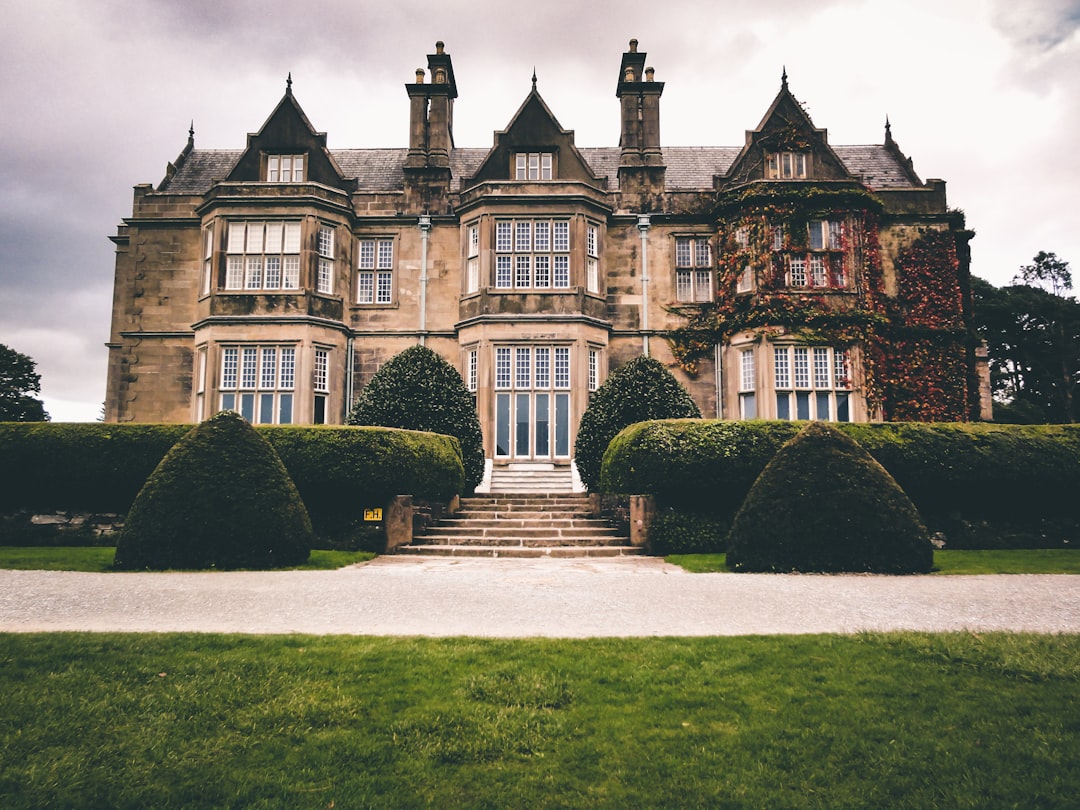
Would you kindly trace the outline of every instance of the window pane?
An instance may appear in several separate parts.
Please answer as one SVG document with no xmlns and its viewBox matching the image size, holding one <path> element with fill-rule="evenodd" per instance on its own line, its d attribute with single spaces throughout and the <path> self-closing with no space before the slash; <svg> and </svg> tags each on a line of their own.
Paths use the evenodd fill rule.
<svg viewBox="0 0 1080 810">
<path fill-rule="evenodd" d="M 363 304 L 369 304 L 374 302 L 374 273 L 369 271 L 361 271 L 358 275 L 358 289 L 357 302 Z"/>
<path fill-rule="evenodd" d="M 245 246 L 245 252 L 250 253 L 263 253 L 264 224 L 260 222 L 250 222 L 247 228 L 247 236 Z"/>
<path fill-rule="evenodd" d="M 557 221 L 553 223 L 553 237 L 554 241 L 553 248 L 554 251 L 569 251 L 569 223 L 565 221 Z"/>
<path fill-rule="evenodd" d="M 791 388 L 790 375 L 789 350 L 785 348 L 774 348 L 774 385 L 776 389 L 787 389 Z"/>
<path fill-rule="evenodd" d="M 697 302 L 706 302 L 712 300 L 711 279 L 711 272 L 707 270 L 699 270 L 695 272 L 695 281 L 694 300 Z"/>
<path fill-rule="evenodd" d="M 805 258 L 792 256 L 790 259 L 790 282 L 791 286 L 806 286 L 807 282 Z"/>
<path fill-rule="evenodd" d="M 244 260 L 242 256 L 229 256 L 227 262 L 226 282 L 225 287 L 227 290 L 238 289 L 242 289 L 243 285 L 244 269 Z"/>
<path fill-rule="evenodd" d="M 740 351 L 740 391 L 754 391 L 756 387 L 755 359 L 753 349 Z"/>
<path fill-rule="evenodd" d="M 271 393 L 265 393 L 259 395 L 259 413 L 258 424 L 273 424 L 274 418 L 274 402 L 275 396 Z"/>
<path fill-rule="evenodd" d="M 794 357 L 794 384 L 796 388 L 810 388 L 809 364 L 808 349 L 797 347 L 793 349 Z"/>
<path fill-rule="evenodd" d="M 262 285 L 262 256 L 254 257 L 248 256 L 246 264 L 245 288 L 249 289 L 261 289 Z"/>
<path fill-rule="evenodd" d="M 268 256 L 266 259 L 266 268 L 265 287 L 268 289 L 278 289 L 281 285 L 281 260 L 280 256 Z"/>
<path fill-rule="evenodd" d="M 676 274 L 676 290 L 677 300 L 682 301 L 692 301 L 693 297 L 692 284 L 692 275 L 690 270 L 679 270 Z"/>
<path fill-rule="evenodd" d="M 570 388 L 569 365 L 569 347 L 556 347 L 554 350 L 554 388 Z"/>
<path fill-rule="evenodd" d="M 230 411 L 236 411 L 236 393 L 223 393 L 221 399 L 221 410 Z"/>
<path fill-rule="evenodd" d="M 222 373 L 222 379 L 221 386 L 224 390 L 237 387 L 238 361 L 238 349 L 233 347 L 228 347 L 223 350 Z"/>
<path fill-rule="evenodd" d="M 822 421 L 831 421 L 830 404 L 830 394 L 826 392 L 817 392 L 815 406 L 816 412 L 815 418 Z"/>
<path fill-rule="evenodd" d="M 831 388 L 830 373 L 829 348 L 815 347 L 813 351 L 814 377 L 814 387 L 818 389 L 826 389 Z"/>
<path fill-rule="evenodd" d="M 262 350 L 260 380 L 259 388 L 264 389 L 272 389 L 276 386 L 277 376 L 277 360 L 276 349 L 273 347 L 267 347 Z"/>
<path fill-rule="evenodd" d="M 361 240 L 359 243 L 359 257 L 358 266 L 362 269 L 374 269 L 375 265 L 375 244 L 374 240 Z"/>
<path fill-rule="evenodd" d="M 527 348 L 517 348 L 515 360 L 515 384 L 517 388 L 530 388 L 532 380 L 531 367 L 531 349 Z"/>
<path fill-rule="evenodd" d="M 506 393 L 496 394 L 496 455 L 503 457 L 509 456 L 510 452 L 510 395 Z"/>
<path fill-rule="evenodd" d="M 377 280 L 376 303 L 385 304 L 392 303 L 392 273 L 380 272 L 377 275 Z"/>
<path fill-rule="evenodd" d="M 515 454 L 519 456 L 529 455 L 530 449 L 529 435 L 530 431 L 530 394 L 522 393 L 516 395 L 515 412 Z"/>
<path fill-rule="evenodd" d="M 500 221 L 496 223 L 496 250 L 506 252 L 511 250 L 511 223 L 508 221 Z"/>
<path fill-rule="evenodd" d="M 711 265 L 710 244 L 706 239 L 697 239 L 695 242 L 695 265 L 698 267 L 708 267 Z"/>
<path fill-rule="evenodd" d="M 511 383 L 511 356 L 509 348 L 496 348 L 496 388 L 509 388 Z"/>
<path fill-rule="evenodd" d="M 686 237 L 680 237 L 676 239 L 676 267 L 691 267 L 691 240 Z"/>
<path fill-rule="evenodd" d="M 551 223 L 547 221 L 542 220 L 535 223 L 534 243 L 534 247 L 537 252 L 544 252 L 549 251 L 551 242 L 550 235 Z"/>
<path fill-rule="evenodd" d="M 279 385 L 280 389 L 293 389 L 295 381 L 295 348 L 289 347 L 285 347 L 281 349 L 281 363 Z"/>
<path fill-rule="evenodd" d="M 550 256 L 542 255 L 535 256 L 535 286 L 538 288 L 545 288 L 551 286 L 550 267 Z"/>
<path fill-rule="evenodd" d="M 239 411 L 242 417 L 248 421 L 254 423 L 255 395 L 252 393 L 240 394 L 240 407 Z"/>
<path fill-rule="evenodd" d="M 741 419 L 757 419 L 756 408 L 756 394 L 752 393 L 745 393 L 740 395 L 740 403 Z"/>
<path fill-rule="evenodd" d="M 528 221 L 517 221 L 516 228 L 515 251 L 530 251 L 532 242 L 531 237 L 532 222 Z"/>
<path fill-rule="evenodd" d="M 797 419 L 806 421 L 810 419 L 810 394 L 807 392 L 797 392 L 796 399 Z"/>
<path fill-rule="evenodd" d="M 556 288 L 569 288 L 569 257 L 565 255 L 554 255 L 554 273 L 553 286 Z"/>
<path fill-rule="evenodd" d="M 284 265 L 282 289 L 299 289 L 299 256 L 291 255 L 284 256 Z"/>
<path fill-rule="evenodd" d="M 569 440 L 569 394 L 555 394 L 555 452 L 557 456 L 566 457 L 570 455 Z"/>
<path fill-rule="evenodd" d="M 378 269 L 393 270 L 393 240 L 380 240 L 378 243 Z"/>
<path fill-rule="evenodd" d="M 535 349 L 535 386 L 538 388 L 546 388 L 550 387 L 551 374 L 550 359 L 551 349 L 546 347 L 539 347 Z"/>
<path fill-rule="evenodd" d="M 777 411 L 777 419 L 782 420 L 790 420 L 790 393 L 777 393 L 776 397 Z"/>
<path fill-rule="evenodd" d="M 324 395 L 316 395 L 314 398 L 314 405 L 313 424 L 326 424 L 326 405 L 327 397 Z"/>
<path fill-rule="evenodd" d="M 822 221 L 811 221 L 809 224 L 809 245 L 811 250 L 820 250 L 824 249 L 825 245 L 823 234 L 823 228 L 827 224 Z"/>
<path fill-rule="evenodd" d="M 507 255 L 499 255 L 496 259 L 496 288 L 511 288 L 511 257 Z"/>
<path fill-rule="evenodd" d="M 281 254 L 283 222 L 268 222 L 266 226 L 265 252 L 269 254 Z"/>
<path fill-rule="evenodd" d="M 286 222 L 284 225 L 284 234 L 283 253 L 300 253 L 301 231 L 299 222 Z"/>
<path fill-rule="evenodd" d="M 228 228 L 227 253 L 244 253 L 245 231 L 245 223 L 239 222 L 230 222 Z"/>
<path fill-rule="evenodd" d="M 516 255 L 516 277 L 515 282 L 517 287 L 522 288 L 527 288 L 531 286 L 531 255 Z"/>
<path fill-rule="evenodd" d="M 851 421 L 849 398 L 849 394 L 845 392 L 836 393 L 837 421 L 842 422 L 847 422 Z"/>
<path fill-rule="evenodd" d="M 255 388 L 256 382 L 257 358 L 257 349 L 253 348 L 243 348 L 241 356 L 241 374 L 240 387 L 251 389 Z"/>
<path fill-rule="evenodd" d="M 550 454 L 549 394 L 535 394 L 535 454 L 539 456 L 546 456 Z"/>
<path fill-rule="evenodd" d="M 318 234 L 318 252 L 321 257 L 334 258 L 334 232 L 332 228 L 324 226 L 320 226 Z"/>
</svg>

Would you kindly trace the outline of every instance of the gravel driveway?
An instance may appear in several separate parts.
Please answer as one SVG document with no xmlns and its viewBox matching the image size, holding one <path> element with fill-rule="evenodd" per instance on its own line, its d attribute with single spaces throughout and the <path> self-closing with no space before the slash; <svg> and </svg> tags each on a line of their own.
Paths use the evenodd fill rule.
<svg viewBox="0 0 1080 810">
<path fill-rule="evenodd" d="M 0 631 L 203 631 L 208 632 L 517 637 L 689 636 L 794 633 L 850 633 L 867 630 L 1080 632 L 1080 575 L 930 576 L 690 574 L 655 557 L 589 560 L 408 558 L 390 556 L 336 571 L 94 574 L 74 572 L 0 571 Z"/>
</svg>

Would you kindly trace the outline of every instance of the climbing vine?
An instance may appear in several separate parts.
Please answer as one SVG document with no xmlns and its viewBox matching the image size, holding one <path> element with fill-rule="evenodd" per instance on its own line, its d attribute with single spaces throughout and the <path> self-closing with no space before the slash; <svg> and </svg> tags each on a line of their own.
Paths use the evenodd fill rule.
<svg viewBox="0 0 1080 810">
<path fill-rule="evenodd" d="M 964 320 L 954 236 L 948 231 L 929 231 L 900 253 L 896 261 L 897 295 L 886 295 L 878 232 L 881 203 L 862 188 L 825 189 L 804 184 L 756 184 L 720 197 L 717 208 L 718 231 L 717 292 L 713 305 L 672 307 L 687 323 L 666 335 L 676 360 L 689 374 L 696 374 L 701 359 L 736 334 L 749 333 L 760 340 L 797 332 L 801 343 L 863 347 L 863 393 L 870 408 L 889 420 L 962 421 L 967 415 L 967 385 Z M 806 285 L 790 286 L 782 256 L 808 250 L 808 223 L 821 220 L 842 222 L 838 244 L 829 244 L 829 265 L 825 278 L 805 278 Z"/>
</svg>

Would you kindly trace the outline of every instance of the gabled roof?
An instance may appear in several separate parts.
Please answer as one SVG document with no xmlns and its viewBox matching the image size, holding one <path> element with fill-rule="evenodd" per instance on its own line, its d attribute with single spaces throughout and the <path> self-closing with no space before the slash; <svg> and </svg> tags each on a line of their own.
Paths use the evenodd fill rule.
<svg viewBox="0 0 1080 810">
<path fill-rule="evenodd" d="M 814 155 L 813 168 L 815 177 L 807 179 L 831 180 L 850 179 L 850 173 L 828 142 L 827 130 L 815 127 L 804 107 L 789 90 L 786 70 L 782 74 L 781 87 L 756 129 L 747 131 L 745 144 L 729 169 L 727 181 L 733 185 L 764 179 L 763 157 L 766 152 L 792 151 L 806 152 Z"/>
<path fill-rule="evenodd" d="M 558 156 L 558 180 L 577 180 L 601 188 L 605 185 L 589 165 L 575 145 L 573 130 L 564 130 L 538 92 L 534 75 L 532 89 L 512 118 L 506 129 L 496 132 L 494 145 L 473 175 L 462 180 L 466 186 L 485 181 L 512 179 L 510 175 L 511 154 L 521 152 L 556 152 Z"/>
<path fill-rule="evenodd" d="M 292 93 L 292 81 L 290 76 L 284 96 L 257 133 L 249 133 L 246 148 L 240 155 L 226 179 L 236 181 L 256 181 L 262 179 L 262 155 L 267 154 L 308 154 L 305 179 L 349 191 L 355 186 L 355 181 L 343 174 L 342 170 L 326 146 L 326 133 L 316 131 Z"/>
</svg>

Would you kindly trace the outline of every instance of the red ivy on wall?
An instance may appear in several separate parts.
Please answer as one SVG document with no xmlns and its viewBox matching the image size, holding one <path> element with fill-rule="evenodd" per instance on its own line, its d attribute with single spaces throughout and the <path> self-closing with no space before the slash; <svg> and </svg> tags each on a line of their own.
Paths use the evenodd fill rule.
<svg viewBox="0 0 1080 810">
<path fill-rule="evenodd" d="M 885 295 L 878 234 L 879 203 L 863 191 L 834 192 L 785 190 L 782 199 L 763 199 L 759 188 L 722 210 L 719 223 L 718 290 L 713 306 L 674 308 L 688 323 L 667 336 L 676 360 L 689 374 L 697 373 L 699 360 L 711 353 L 713 347 L 740 332 L 756 332 L 760 338 L 781 327 L 808 343 L 863 347 L 863 392 L 869 406 L 888 420 L 963 421 L 968 417 L 966 339 L 955 239 L 951 231 L 929 231 L 900 253 L 896 262 L 898 289 L 896 298 Z M 847 285 L 842 288 L 788 287 L 782 269 L 774 263 L 773 226 L 786 225 L 785 249 L 803 250 L 806 228 L 811 219 L 843 219 L 842 252 Z M 754 291 L 738 294 L 736 286 L 746 267 L 755 268 Z"/>
</svg>

